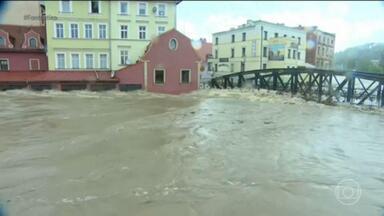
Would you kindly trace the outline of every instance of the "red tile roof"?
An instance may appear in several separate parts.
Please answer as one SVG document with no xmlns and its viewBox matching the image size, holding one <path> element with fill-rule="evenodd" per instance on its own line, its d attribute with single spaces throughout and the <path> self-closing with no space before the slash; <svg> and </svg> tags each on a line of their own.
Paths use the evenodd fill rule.
<svg viewBox="0 0 384 216">
<path fill-rule="evenodd" d="M 196 51 L 202 61 L 207 61 L 208 59 L 207 60 L 207 55 L 211 55 L 212 53 L 212 43 L 208 43 L 204 40 L 200 40 L 202 44 L 200 49 L 197 49 Z"/>
</svg>

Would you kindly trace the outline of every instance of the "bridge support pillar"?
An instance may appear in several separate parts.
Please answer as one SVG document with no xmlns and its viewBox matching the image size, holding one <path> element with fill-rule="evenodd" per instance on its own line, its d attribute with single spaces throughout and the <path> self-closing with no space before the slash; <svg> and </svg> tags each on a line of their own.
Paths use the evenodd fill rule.
<svg viewBox="0 0 384 216">
<path fill-rule="evenodd" d="M 273 71 L 272 73 L 273 77 L 273 90 L 277 90 L 277 85 L 278 75 L 277 71 Z"/>
<path fill-rule="evenodd" d="M 323 91 L 323 85 L 324 75 L 322 74 L 319 75 L 318 91 L 318 102 L 321 102 Z"/>
<path fill-rule="evenodd" d="M 347 97 L 347 102 L 350 103 L 353 99 L 354 95 L 355 81 L 355 76 L 353 73 L 350 78 L 349 76 L 348 84 Z"/>
<path fill-rule="evenodd" d="M 255 74 L 254 81 L 254 85 L 256 89 L 257 87 L 258 91 L 260 89 L 260 85 L 258 84 L 259 80 L 259 73 L 255 73 L 254 76 Z"/>
</svg>

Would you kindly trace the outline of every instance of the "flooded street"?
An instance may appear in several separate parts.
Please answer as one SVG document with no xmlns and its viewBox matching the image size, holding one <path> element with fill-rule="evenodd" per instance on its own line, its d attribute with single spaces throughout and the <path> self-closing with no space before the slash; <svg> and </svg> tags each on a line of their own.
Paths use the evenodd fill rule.
<svg viewBox="0 0 384 216">
<path fill-rule="evenodd" d="M 219 90 L 204 90 L 183 97 L 152 94 L 138 91 L 129 93 L 115 92 L 44 92 L 12 91 L 0 93 L 0 202 L 10 216 L 79 215 L 186 216 L 281 215 L 290 216 L 351 215 L 384 216 L 384 112 L 380 110 L 363 110 L 347 106 L 329 106 L 265 92 L 247 92 Z M 352 179 L 358 183 L 361 189 L 361 196 L 355 198 L 353 193 L 344 196 L 358 199 L 353 205 L 344 205 L 337 197 L 335 188 L 344 179 Z"/>
</svg>

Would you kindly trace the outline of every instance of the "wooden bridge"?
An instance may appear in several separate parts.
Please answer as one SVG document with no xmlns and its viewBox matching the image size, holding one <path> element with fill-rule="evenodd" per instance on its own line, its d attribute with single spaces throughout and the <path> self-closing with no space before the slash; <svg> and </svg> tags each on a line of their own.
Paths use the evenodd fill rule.
<svg viewBox="0 0 384 216">
<path fill-rule="evenodd" d="M 249 87 L 259 89 L 275 90 L 281 92 L 290 92 L 294 94 L 300 93 L 306 100 L 315 100 L 319 102 L 326 103 L 342 102 L 360 105 L 366 104 L 375 106 L 384 107 L 384 74 L 371 73 L 356 71 L 341 71 L 303 68 L 288 68 L 286 69 L 274 69 L 256 70 L 233 73 L 215 77 L 210 82 L 211 88 L 225 89 L 230 88 L 240 88 Z"/>
</svg>

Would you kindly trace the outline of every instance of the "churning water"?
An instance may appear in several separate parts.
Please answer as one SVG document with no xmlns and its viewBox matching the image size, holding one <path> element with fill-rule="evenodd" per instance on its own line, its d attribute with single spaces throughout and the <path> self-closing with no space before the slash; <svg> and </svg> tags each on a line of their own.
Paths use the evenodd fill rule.
<svg viewBox="0 0 384 216">
<path fill-rule="evenodd" d="M 192 94 L 181 96 L 156 95 L 138 91 L 129 93 L 113 92 L 46 92 L 12 91 L 0 93 L 0 208 L 9 215 L 26 216 L 63 215 L 146 215 L 167 216 L 210 215 L 225 216 L 244 215 L 287 216 L 350 215 L 384 216 L 384 112 L 379 110 L 367 110 L 346 106 L 327 106 L 265 91 L 204 90 Z M 339 187 L 344 180 L 352 180 L 359 186 L 349 187 Z"/>
</svg>

